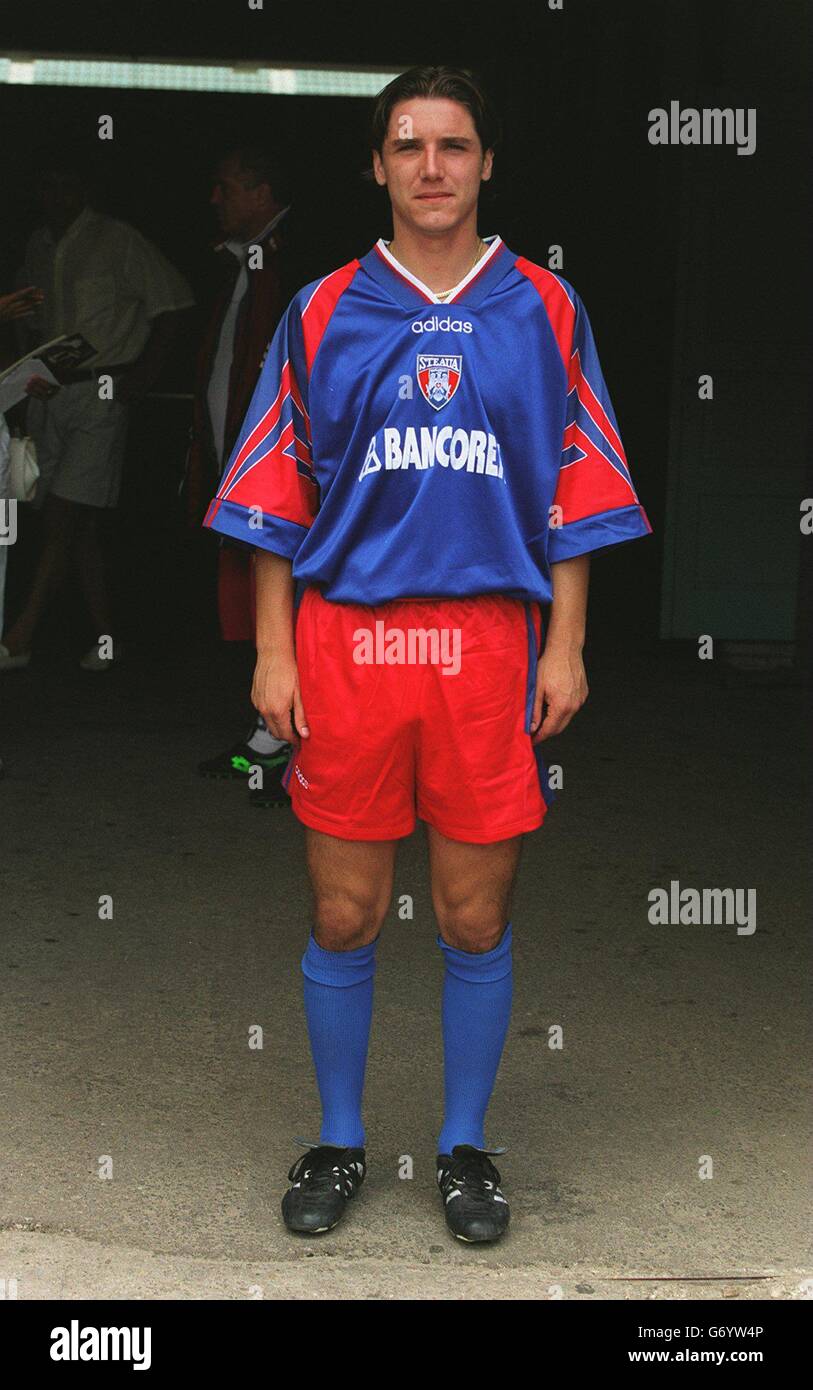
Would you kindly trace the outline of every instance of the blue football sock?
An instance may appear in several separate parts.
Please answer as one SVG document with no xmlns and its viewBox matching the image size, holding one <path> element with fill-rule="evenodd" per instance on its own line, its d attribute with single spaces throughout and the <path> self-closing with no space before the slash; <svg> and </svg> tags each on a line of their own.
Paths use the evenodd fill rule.
<svg viewBox="0 0 813 1390">
<path fill-rule="evenodd" d="M 368 1044 L 372 1015 L 376 940 L 365 946 L 345 952 L 328 951 L 320 946 L 311 934 L 302 962 L 306 1019 L 322 1107 L 321 1143 L 364 1148 L 365 1138 L 361 1109 Z"/>
<path fill-rule="evenodd" d="M 454 1145 L 467 1144 L 484 1148 L 484 1119 L 495 1081 L 510 1017 L 512 989 L 511 925 L 509 921 L 498 945 L 487 953 L 468 953 L 452 947 L 436 937 L 446 959 L 442 1006 L 445 1090 L 444 1124 L 438 1141 L 438 1153 L 451 1153 Z"/>
</svg>

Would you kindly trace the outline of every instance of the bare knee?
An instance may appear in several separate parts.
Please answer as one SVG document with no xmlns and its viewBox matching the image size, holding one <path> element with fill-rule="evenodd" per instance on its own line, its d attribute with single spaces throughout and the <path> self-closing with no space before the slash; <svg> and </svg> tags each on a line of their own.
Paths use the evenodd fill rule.
<svg viewBox="0 0 813 1390">
<path fill-rule="evenodd" d="M 313 933 L 318 944 L 324 949 L 334 951 L 349 951 L 368 944 L 378 936 L 388 907 L 375 898 L 337 891 L 318 895 L 315 901 Z"/>
<path fill-rule="evenodd" d="M 448 944 L 460 950 L 472 953 L 485 953 L 497 947 L 504 933 L 510 912 L 509 904 L 491 900 L 485 901 L 477 896 L 454 900 L 435 901 L 435 911 L 441 937 Z"/>
<path fill-rule="evenodd" d="M 306 847 L 313 902 L 313 934 L 318 944 L 327 950 L 349 951 L 371 943 L 378 935 L 389 907 L 392 891 L 396 842 L 347 841 L 310 829 L 306 832 Z"/>
</svg>

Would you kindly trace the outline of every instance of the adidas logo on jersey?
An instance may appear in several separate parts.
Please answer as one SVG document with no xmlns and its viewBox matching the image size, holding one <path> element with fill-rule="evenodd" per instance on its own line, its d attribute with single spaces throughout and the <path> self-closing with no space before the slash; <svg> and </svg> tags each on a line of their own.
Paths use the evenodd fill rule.
<svg viewBox="0 0 813 1390">
<path fill-rule="evenodd" d="M 473 326 L 471 322 L 448 317 L 438 318 L 437 314 L 425 320 L 413 322 L 411 326 L 411 332 L 418 334 L 425 332 L 440 331 L 462 332 L 469 334 L 473 332 Z"/>
</svg>

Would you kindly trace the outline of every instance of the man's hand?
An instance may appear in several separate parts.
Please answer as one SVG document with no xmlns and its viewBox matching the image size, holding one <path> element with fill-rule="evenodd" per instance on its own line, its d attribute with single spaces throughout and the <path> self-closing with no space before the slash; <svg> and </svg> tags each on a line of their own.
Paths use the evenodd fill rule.
<svg viewBox="0 0 813 1390">
<path fill-rule="evenodd" d="M 26 385 L 26 394 L 40 400 L 45 401 L 49 399 L 57 393 L 60 388 L 58 384 L 51 383 L 42 377 L 33 376 Z"/>
<path fill-rule="evenodd" d="M 176 342 L 181 323 L 189 315 L 190 309 L 164 311 L 150 321 L 150 335 L 138 358 L 131 363 L 127 372 L 115 379 L 113 398 L 125 404 L 140 400 L 148 393 L 159 378 L 164 367 L 170 358 Z"/>
<path fill-rule="evenodd" d="M 0 323 L 12 321 L 28 316 L 33 313 L 35 309 L 44 300 L 44 292 L 33 285 L 6 295 L 0 296 Z"/>
<path fill-rule="evenodd" d="M 289 743 L 295 742 L 296 737 L 309 738 L 309 731 L 301 698 L 298 673 L 295 658 L 276 656 L 262 651 L 258 653 L 251 695 L 253 705 L 263 717 L 272 735 Z"/>
<path fill-rule="evenodd" d="M 538 663 L 536 689 L 531 729 L 533 745 L 563 731 L 586 700 L 589 692 L 583 660 L 580 647 L 552 646 L 548 643 Z M 547 704 L 547 713 L 542 721 L 543 702 Z"/>
</svg>

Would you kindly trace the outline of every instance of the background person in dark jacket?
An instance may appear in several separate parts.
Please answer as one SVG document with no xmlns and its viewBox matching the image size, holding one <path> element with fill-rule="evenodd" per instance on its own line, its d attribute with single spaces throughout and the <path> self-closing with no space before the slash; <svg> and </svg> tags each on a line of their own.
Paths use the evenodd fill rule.
<svg viewBox="0 0 813 1390">
<path fill-rule="evenodd" d="M 289 208 L 286 175 L 272 152 L 260 146 L 246 143 L 228 150 L 217 163 L 211 200 L 224 238 L 214 247 L 221 281 L 203 338 L 197 362 L 193 426 L 186 481 L 188 521 L 198 527 L 234 445 L 254 391 L 268 344 L 294 288 L 286 278 L 286 227 Z M 250 792 L 253 805 L 287 805 L 281 778 L 290 754 L 289 746 L 270 734 L 261 715 L 256 715 L 248 733 L 225 751 L 199 764 L 202 776 L 247 778 L 252 765 L 263 768 L 263 786 Z M 222 539 L 218 555 L 218 608 L 221 636 L 228 641 L 254 641 L 253 551 Z"/>
</svg>

